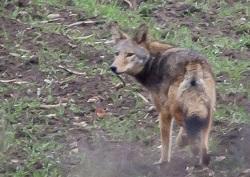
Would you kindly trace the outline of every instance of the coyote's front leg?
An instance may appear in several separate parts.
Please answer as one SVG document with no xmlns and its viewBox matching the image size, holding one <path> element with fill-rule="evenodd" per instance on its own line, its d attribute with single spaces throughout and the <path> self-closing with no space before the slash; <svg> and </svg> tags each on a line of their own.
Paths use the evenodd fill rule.
<svg viewBox="0 0 250 177">
<path fill-rule="evenodd" d="M 169 113 L 166 113 L 160 112 L 160 118 L 159 122 L 160 126 L 161 140 L 161 157 L 159 161 L 154 163 L 155 165 L 161 164 L 165 162 L 170 162 L 171 154 L 171 149 L 172 139 L 171 141 L 172 133 L 172 118 Z"/>
</svg>

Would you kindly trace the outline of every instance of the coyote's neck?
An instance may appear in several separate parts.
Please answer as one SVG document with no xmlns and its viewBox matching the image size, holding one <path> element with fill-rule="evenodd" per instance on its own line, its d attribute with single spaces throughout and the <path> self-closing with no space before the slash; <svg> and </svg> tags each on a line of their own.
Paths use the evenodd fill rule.
<svg viewBox="0 0 250 177">
<path fill-rule="evenodd" d="M 163 59 L 159 53 L 158 55 L 157 55 L 150 57 L 150 58 L 145 65 L 143 70 L 138 74 L 135 77 L 140 83 L 148 89 L 151 90 L 157 90 L 159 89 L 161 84 L 165 77 L 168 77 L 168 71 L 166 63 L 164 60 L 164 57 Z"/>
</svg>

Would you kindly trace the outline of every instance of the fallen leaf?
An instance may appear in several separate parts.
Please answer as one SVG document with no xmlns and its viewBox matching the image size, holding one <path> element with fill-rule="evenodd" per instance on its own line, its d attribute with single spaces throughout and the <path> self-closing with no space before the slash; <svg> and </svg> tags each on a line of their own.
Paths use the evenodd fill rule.
<svg viewBox="0 0 250 177">
<path fill-rule="evenodd" d="M 76 116 L 77 117 L 72 117 L 77 121 L 79 121 L 80 117 Z"/>
<path fill-rule="evenodd" d="M 77 148 L 75 148 L 71 150 L 71 153 L 78 153 L 79 151 L 79 149 Z"/>
<path fill-rule="evenodd" d="M 20 161 L 17 159 L 12 159 L 11 162 L 14 163 L 18 163 Z"/>
<path fill-rule="evenodd" d="M 69 42 L 68 45 L 73 48 L 76 48 L 78 46 Z"/>
<path fill-rule="evenodd" d="M 72 142 L 74 143 L 70 143 L 70 147 L 73 148 L 77 148 L 78 144 L 77 142 Z"/>
<path fill-rule="evenodd" d="M 49 19 L 53 19 L 61 17 L 60 16 L 60 14 L 50 14 L 47 16 Z"/>
<path fill-rule="evenodd" d="M 215 159 L 215 161 L 219 162 L 225 159 L 227 157 L 223 156 L 217 156 Z"/>
<path fill-rule="evenodd" d="M 250 169 L 247 169 L 245 170 L 238 175 L 238 177 L 245 177 L 249 176 L 250 172 Z"/>
<path fill-rule="evenodd" d="M 96 108 L 96 113 L 99 118 L 103 118 L 106 114 L 106 111 L 102 108 Z"/>
<path fill-rule="evenodd" d="M 51 118 L 56 117 L 56 114 L 50 114 L 46 115 L 46 117 Z"/>
</svg>

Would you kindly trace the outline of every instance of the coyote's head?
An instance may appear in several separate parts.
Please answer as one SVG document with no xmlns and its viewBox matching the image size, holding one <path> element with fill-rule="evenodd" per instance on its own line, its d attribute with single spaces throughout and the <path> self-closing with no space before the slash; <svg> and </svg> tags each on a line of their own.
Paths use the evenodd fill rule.
<svg viewBox="0 0 250 177">
<path fill-rule="evenodd" d="M 147 43 L 147 26 L 143 24 L 137 29 L 135 34 L 132 38 L 120 30 L 117 24 L 112 24 L 111 28 L 113 40 L 115 41 L 115 45 L 114 48 L 115 52 L 115 56 L 114 61 L 110 67 L 113 72 L 117 74 L 125 73 L 134 76 L 142 71 L 144 67 L 150 56 L 150 54 L 146 47 Z"/>
</svg>

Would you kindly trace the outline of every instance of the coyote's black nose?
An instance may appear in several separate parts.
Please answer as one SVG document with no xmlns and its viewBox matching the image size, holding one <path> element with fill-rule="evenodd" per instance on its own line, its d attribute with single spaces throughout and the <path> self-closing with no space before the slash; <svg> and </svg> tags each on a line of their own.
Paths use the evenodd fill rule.
<svg viewBox="0 0 250 177">
<path fill-rule="evenodd" d="M 113 71 L 111 72 L 117 73 L 117 68 L 115 66 L 111 66 L 110 69 Z"/>
</svg>

